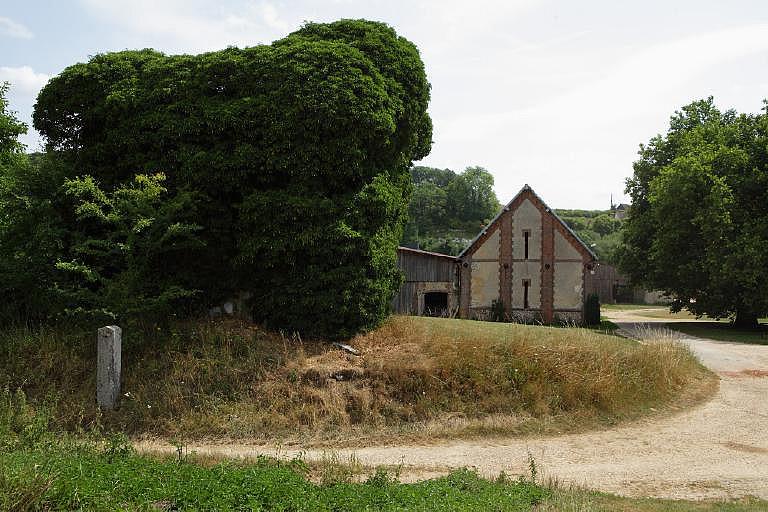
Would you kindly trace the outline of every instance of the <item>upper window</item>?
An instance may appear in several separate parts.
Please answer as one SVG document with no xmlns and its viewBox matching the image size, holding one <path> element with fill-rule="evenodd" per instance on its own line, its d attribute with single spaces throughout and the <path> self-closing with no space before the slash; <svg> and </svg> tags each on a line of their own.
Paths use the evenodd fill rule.
<svg viewBox="0 0 768 512">
<path fill-rule="evenodd" d="M 529 259 L 529 247 L 531 235 L 531 231 L 529 230 L 523 230 L 524 246 L 524 259 Z"/>
</svg>

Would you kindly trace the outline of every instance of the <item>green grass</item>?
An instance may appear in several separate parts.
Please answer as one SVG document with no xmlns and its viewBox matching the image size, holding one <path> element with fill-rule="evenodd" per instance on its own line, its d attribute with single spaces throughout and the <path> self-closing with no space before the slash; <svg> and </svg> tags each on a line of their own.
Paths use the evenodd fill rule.
<svg viewBox="0 0 768 512">
<path fill-rule="evenodd" d="M 752 497 L 747 497 L 736 500 L 704 500 L 700 501 L 682 500 L 669 500 L 646 498 L 627 498 L 604 493 L 592 492 L 581 489 L 566 489 L 554 488 L 541 504 L 535 508 L 536 512 L 654 512 L 768 512 L 768 502 Z"/>
<path fill-rule="evenodd" d="M 160 460 L 130 455 L 109 458 L 94 452 L 72 455 L 66 452 L 26 453 L 0 455 L 0 460 L 6 469 L 0 483 L 0 506 L 7 505 L 3 510 L 73 510 L 96 511 L 129 510 L 185 510 L 339 511 L 531 511 L 557 511 L 572 510 L 617 512 L 692 511 L 749 512 L 767 510 L 768 502 L 752 499 L 726 502 L 716 501 L 702 502 L 623 498 L 606 494 L 549 488 L 524 479 L 503 479 L 489 481 L 466 469 L 457 470 L 444 477 L 413 483 L 401 483 L 384 470 L 378 470 L 361 482 L 347 481 L 316 483 L 307 478 L 308 467 L 299 460 L 283 462 L 265 458 L 254 463 L 221 463 L 208 468 L 186 461 Z"/>
<path fill-rule="evenodd" d="M 670 329 L 679 331 L 691 336 L 713 340 L 765 345 L 768 344 L 768 323 L 762 322 L 759 330 L 742 330 L 736 329 L 727 323 L 717 322 L 674 322 L 666 325 Z"/>
<path fill-rule="evenodd" d="M 669 309 L 665 306 L 661 305 L 629 304 L 609 304 L 601 303 L 601 310 L 608 310 L 623 311 L 627 310 L 648 309 Z"/>
<path fill-rule="evenodd" d="M 129 454 L 111 458 L 93 451 L 69 452 L 46 452 L 35 451 L 0 455 L 0 463 L 5 469 L 5 482 L 0 484 L 0 506 L 5 500 L 6 510 L 24 509 L 17 504 L 23 500 L 29 510 L 260 510 L 300 511 L 417 510 L 468 511 L 493 510 L 528 511 L 548 494 L 542 487 L 526 482 L 490 483 L 469 470 L 458 470 L 445 477 L 411 484 L 400 483 L 383 471 L 378 471 L 363 482 L 344 482 L 314 483 L 307 479 L 307 466 L 300 461 L 281 462 L 267 459 L 247 464 L 227 462 L 208 467 L 182 461 L 152 459 Z"/>
<path fill-rule="evenodd" d="M 569 511 L 612 512 L 699 511 L 750 512 L 767 510 L 768 502 L 755 499 L 704 502 L 627 498 L 584 490 L 538 484 L 529 477 L 484 479 L 471 470 L 459 469 L 444 477 L 413 483 L 400 483 L 394 473 L 379 468 L 355 481 L 342 472 L 336 471 L 343 478 L 313 481 L 310 467 L 301 460 L 281 461 L 265 457 L 251 462 L 224 462 L 213 465 L 200 465 L 193 460 L 139 456 L 128 449 L 114 453 L 109 449 L 71 443 L 67 445 L 0 453 L 0 510 L 72 510 L 95 511 L 130 510 L 169 510 L 350 511 L 376 510 L 381 511 Z"/>
</svg>

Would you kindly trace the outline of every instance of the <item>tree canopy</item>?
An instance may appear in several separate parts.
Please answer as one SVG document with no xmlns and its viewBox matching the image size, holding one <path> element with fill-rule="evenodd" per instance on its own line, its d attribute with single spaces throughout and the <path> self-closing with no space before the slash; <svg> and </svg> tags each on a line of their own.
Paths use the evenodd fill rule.
<svg viewBox="0 0 768 512">
<path fill-rule="evenodd" d="M 667 135 L 655 137 L 639 149 L 640 159 L 634 163 L 634 176 L 627 181 L 627 192 L 632 196 L 632 206 L 624 228 L 625 247 L 621 254 L 621 267 L 636 282 L 665 292 L 674 298 L 673 310 L 687 309 L 695 314 L 722 318 L 734 315 L 737 326 L 756 326 L 758 317 L 768 313 L 768 172 L 768 110 L 758 114 L 738 114 L 732 110 L 721 112 L 710 98 L 687 105 L 673 115 Z"/>
<path fill-rule="evenodd" d="M 408 210 L 409 216 L 403 241 L 405 245 L 451 254 L 458 254 L 499 211 L 500 206 L 493 188 L 494 178 L 488 171 L 481 167 L 468 167 L 463 172 L 457 173 L 449 169 L 438 169 L 429 167 L 417 166 L 410 169 L 414 187 Z"/>
<path fill-rule="evenodd" d="M 621 235 L 622 221 L 615 218 L 613 210 L 579 210 L 557 209 L 556 213 L 569 227 L 575 231 L 579 238 L 591 248 L 602 262 L 614 264 L 616 259 L 616 252 L 621 243 Z"/>
<path fill-rule="evenodd" d="M 27 127 L 15 117 L 15 113 L 10 110 L 6 97 L 9 85 L 6 81 L 0 84 L 0 165 L 8 165 L 10 160 L 23 152 L 23 145 L 19 142 L 18 137 L 27 132 Z"/>
<path fill-rule="evenodd" d="M 410 163 L 427 155 L 431 146 L 431 122 L 427 112 L 429 86 L 417 48 L 384 24 L 360 20 L 344 20 L 328 24 L 311 23 L 269 46 L 234 48 L 197 55 L 168 56 L 153 50 L 127 51 L 96 55 L 87 62 L 68 67 L 40 92 L 33 117 L 54 162 L 40 167 L 54 185 L 43 191 L 66 232 L 52 261 L 60 309 L 80 309 L 120 316 L 153 304 L 215 305 L 239 292 L 246 292 L 254 318 L 270 326 L 339 338 L 376 325 L 386 316 L 390 300 L 401 281 L 395 262 L 412 187 L 409 174 Z"/>
</svg>

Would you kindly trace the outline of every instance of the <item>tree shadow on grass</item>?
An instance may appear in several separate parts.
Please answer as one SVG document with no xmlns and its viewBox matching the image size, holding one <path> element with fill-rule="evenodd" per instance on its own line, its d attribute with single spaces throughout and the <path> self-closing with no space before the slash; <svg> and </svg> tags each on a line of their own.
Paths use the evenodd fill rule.
<svg viewBox="0 0 768 512">
<path fill-rule="evenodd" d="M 768 323 L 761 323 L 757 329 L 752 330 L 736 329 L 731 323 L 717 322 L 678 322 L 667 324 L 668 329 L 676 330 L 691 336 L 720 341 L 724 341 L 753 344 L 768 345 Z"/>
</svg>

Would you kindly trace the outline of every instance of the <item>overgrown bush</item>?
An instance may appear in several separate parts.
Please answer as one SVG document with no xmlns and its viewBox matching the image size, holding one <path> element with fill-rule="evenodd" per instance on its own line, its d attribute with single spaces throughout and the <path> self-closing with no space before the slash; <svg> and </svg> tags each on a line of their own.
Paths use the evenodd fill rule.
<svg viewBox="0 0 768 512">
<path fill-rule="evenodd" d="M 588 325 L 599 325 L 601 322 L 601 316 L 599 296 L 593 293 L 587 296 L 584 307 L 584 313 L 585 323 Z"/>
<path fill-rule="evenodd" d="M 401 282 L 395 259 L 411 192 L 410 163 L 427 155 L 431 145 L 431 122 L 427 113 L 429 85 L 416 47 L 382 23 L 344 20 L 329 24 L 310 24 L 269 46 L 234 48 L 193 56 L 170 56 L 151 50 L 101 54 L 64 70 L 41 91 L 33 114 L 35 126 L 47 140 L 48 162 L 37 170 L 48 178 L 44 191 L 30 188 L 21 172 L 4 195 L 0 190 L 0 211 L 11 207 L 16 197 L 46 205 L 35 213 L 55 225 L 55 247 L 39 261 L 27 254 L 24 265 L 5 266 L 0 256 L 0 281 L 11 272 L 44 277 L 23 281 L 56 300 L 26 304 L 48 317 L 65 310 L 124 318 L 131 315 L 166 315 L 170 308 L 193 304 L 202 307 L 218 304 L 240 292 L 250 292 L 253 316 L 270 326 L 330 337 L 344 337 L 379 324 L 387 314 L 389 302 Z M 0 226 L 1 251 L 12 254 L 25 232 L 37 230 L 24 209 L 5 234 Z"/>
</svg>

